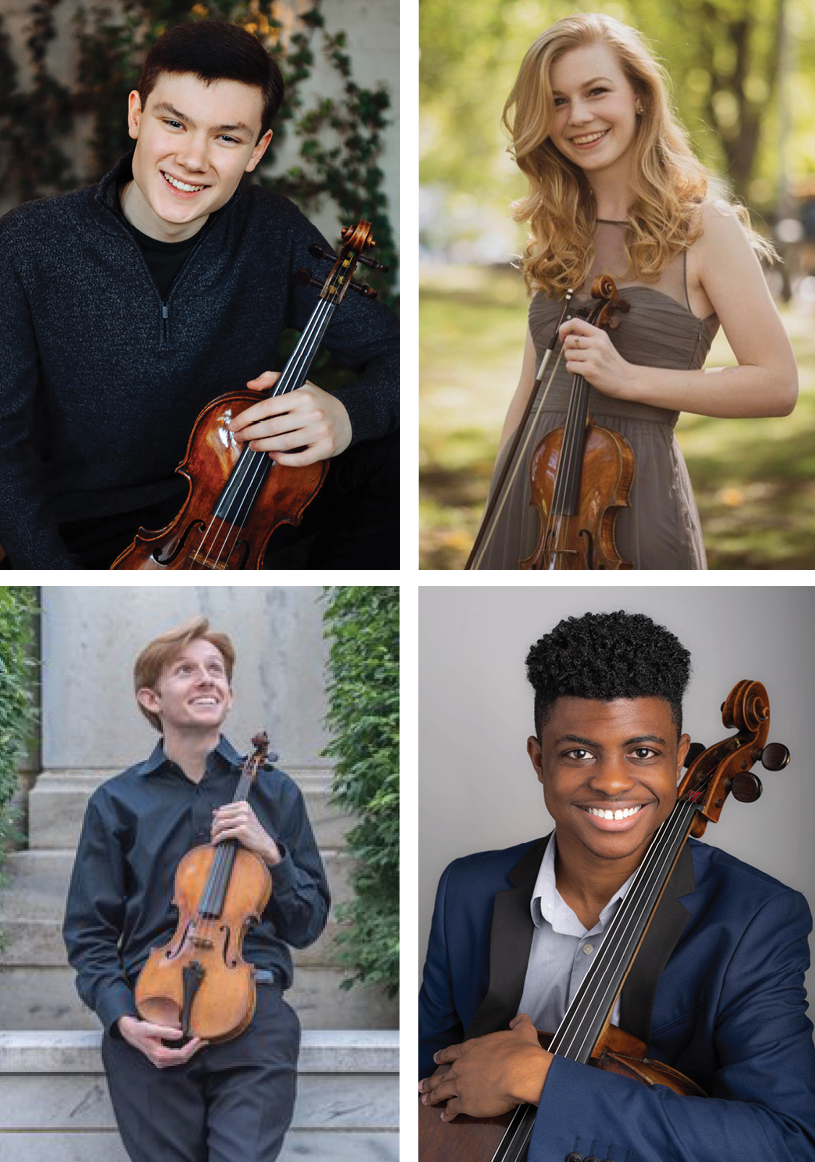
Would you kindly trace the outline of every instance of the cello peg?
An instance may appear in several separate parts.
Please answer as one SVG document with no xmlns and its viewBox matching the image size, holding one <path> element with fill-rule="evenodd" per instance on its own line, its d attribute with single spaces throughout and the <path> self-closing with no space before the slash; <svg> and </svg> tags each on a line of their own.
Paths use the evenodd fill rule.
<svg viewBox="0 0 815 1162">
<path fill-rule="evenodd" d="M 782 744 L 776 743 L 769 743 L 763 749 L 760 756 L 760 760 L 765 769 L 772 771 L 777 771 L 782 769 L 787 766 L 790 758 L 790 753 L 787 747 Z"/>
<path fill-rule="evenodd" d="M 763 789 L 762 783 L 754 773 L 740 772 L 730 780 L 730 791 L 738 801 L 747 803 L 756 801 L 762 793 Z"/>
<path fill-rule="evenodd" d="M 683 765 L 688 769 L 698 757 L 707 749 L 705 745 L 697 742 L 692 742 L 689 747 Z"/>
</svg>

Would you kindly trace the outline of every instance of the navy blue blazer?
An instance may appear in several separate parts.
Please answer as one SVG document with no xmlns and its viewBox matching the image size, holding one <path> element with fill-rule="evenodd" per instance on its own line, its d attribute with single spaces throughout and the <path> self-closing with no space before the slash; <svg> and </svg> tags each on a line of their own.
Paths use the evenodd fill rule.
<svg viewBox="0 0 815 1162">
<path fill-rule="evenodd" d="M 661 1086 L 651 1087 L 556 1056 L 547 1076 L 530 1145 L 528 1162 L 563 1162 L 571 1152 L 621 1162 L 796 1162 L 815 1159 L 815 1055 L 803 981 L 809 962 L 807 938 L 813 923 L 804 897 L 760 871 L 711 846 L 690 839 L 680 857 L 621 994 L 621 1026 L 650 1045 L 650 1056 L 680 1070 L 703 1087 L 710 1098 L 682 1097 Z M 547 838 L 507 849 L 476 854 L 452 862 L 440 879 L 420 999 L 420 1077 L 427 1077 L 435 1067 L 431 1058 L 439 1048 L 506 1027 L 519 1008 L 533 930 L 529 904 Z"/>
</svg>

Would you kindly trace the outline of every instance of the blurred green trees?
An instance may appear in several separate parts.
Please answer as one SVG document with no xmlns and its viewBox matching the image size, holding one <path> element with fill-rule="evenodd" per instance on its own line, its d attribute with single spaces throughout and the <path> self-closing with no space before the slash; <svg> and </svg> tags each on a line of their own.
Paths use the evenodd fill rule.
<svg viewBox="0 0 815 1162">
<path fill-rule="evenodd" d="M 798 180 L 815 173 L 815 139 L 812 110 L 815 106 L 815 8 L 805 0 L 675 0 L 669 6 L 653 0 L 627 0 L 611 3 L 510 0 L 421 0 L 421 171 L 423 183 L 445 189 L 451 198 L 478 197 L 485 208 L 504 215 L 507 202 L 521 193 L 525 183 L 505 154 L 506 138 L 500 127 L 501 112 L 524 53 L 536 36 L 554 21 L 577 11 L 601 11 L 638 27 L 667 68 L 673 81 L 676 108 L 702 160 L 730 181 L 736 194 L 764 214 L 773 213 L 785 177 Z"/>
</svg>

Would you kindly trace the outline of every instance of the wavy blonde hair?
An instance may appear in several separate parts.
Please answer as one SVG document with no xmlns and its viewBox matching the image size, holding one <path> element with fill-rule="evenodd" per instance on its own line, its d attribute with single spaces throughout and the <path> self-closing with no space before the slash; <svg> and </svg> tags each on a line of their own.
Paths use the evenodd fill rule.
<svg viewBox="0 0 815 1162">
<path fill-rule="evenodd" d="M 555 110 L 551 81 L 552 66 L 565 52 L 601 40 L 614 50 L 642 108 L 634 135 L 633 198 L 628 217 L 630 232 L 627 243 L 629 276 L 653 282 L 676 255 L 690 246 L 701 234 L 699 206 L 707 198 L 726 198 L 726 187 L 696 157 L 669 103 L 667 73 L 635 30 L 609 15 L 585 14 L 563 18 L 544 32 L 528 50 L 503 112 L 503 121 L 513 139 L 509 150 L 529 182 L 529 195 L 512 205 L 515 221 L 529 221 L 530 229 L 523 266 L 528 287 L 559 299 L 571 287 L 582 287 L 593 261 L 596 212 L 592 191 L 582 169 L 567 159 L 548 138 Z M 767 258 L 777 257 L 770 243 L 752 230 L 746 208 L 732 203 L 755 251 Z"/>
</svg>

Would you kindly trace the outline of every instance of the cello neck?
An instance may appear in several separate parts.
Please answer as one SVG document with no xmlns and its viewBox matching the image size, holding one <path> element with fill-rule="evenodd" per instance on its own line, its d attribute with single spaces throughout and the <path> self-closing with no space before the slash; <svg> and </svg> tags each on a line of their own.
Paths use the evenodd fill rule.
<svg viewBox="0 0 815 1162">
<path fill-rule="evenodd" d="M 677 801 L 668 819 L 659 827 L 626 895 L 604 937 L 597 958 L 574 997 L 548 1047 L 550 1052 L 586 1064 L 589 1059 L 610 1016 L 623 983 L 633 962 L 684 844 L 689 835 L 698 811 L 694 803 L 682 799 Z M 523 1162 L 535 1122 L 537 1107 L 528 1104 L 517 1107 L 505 1134 L 491 1162 Z"/>
<path fill-rule="evenodd" d="M 550 1052 L 584 1063 L 588 1061 L 612 1009 L 683 846 L 688 837 L 697 812 L 696 806 L 686 800 L 678 800 L 668 818 L 659 828 L 601 944 L 600 952 L 569 1007 L 549 1046 Z"/>
</svg>

